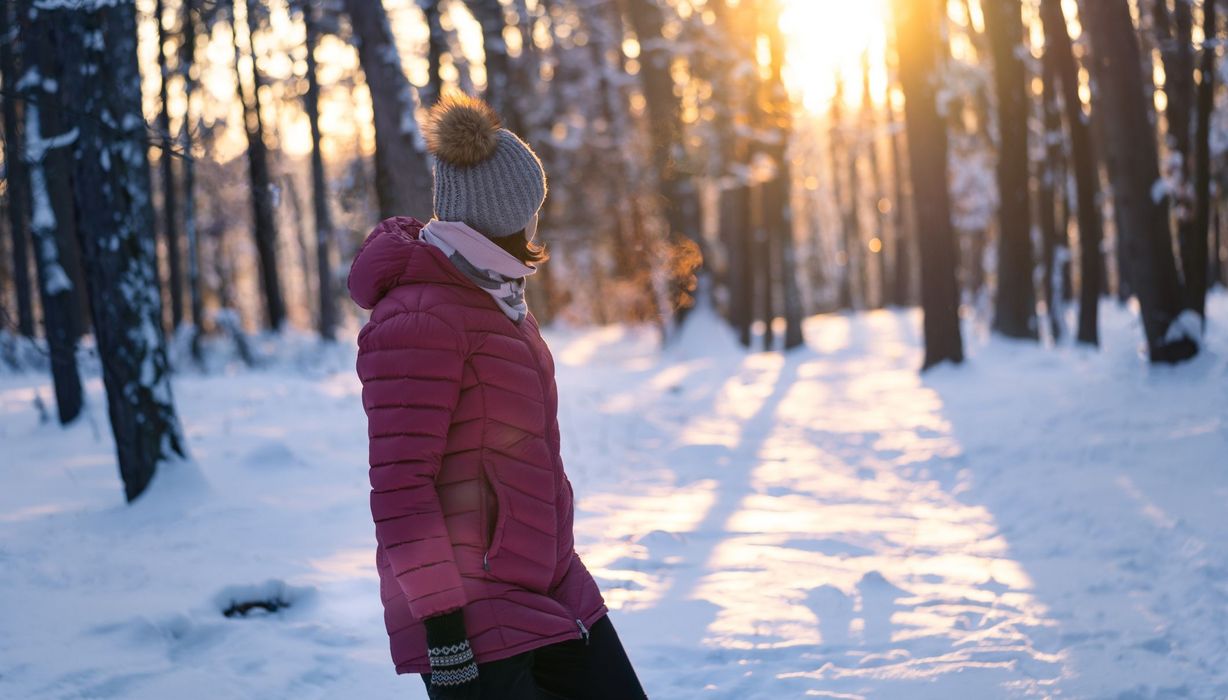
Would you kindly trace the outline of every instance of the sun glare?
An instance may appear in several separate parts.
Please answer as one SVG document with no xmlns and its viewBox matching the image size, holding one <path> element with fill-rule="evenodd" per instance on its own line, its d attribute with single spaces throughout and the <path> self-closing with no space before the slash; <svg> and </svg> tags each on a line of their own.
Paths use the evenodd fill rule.
<svg viewBox="0 0 1228 700">
<path fill-rule="evenodd" d="M 851 104 L 860 103 L 863 55 L 869 59 L 871 87 L 876 99 L 880 99 L 886 81 L 885 56 L 887 43 L 886 26 L 888 15 L 887 0 L 786 0 L 780 23 L 789 43 L 787 79 L 807 109 L 814 112 L 826 111 L 834 94 L 837 74 L 845 81 L 845 99 Z"/>
</svg>

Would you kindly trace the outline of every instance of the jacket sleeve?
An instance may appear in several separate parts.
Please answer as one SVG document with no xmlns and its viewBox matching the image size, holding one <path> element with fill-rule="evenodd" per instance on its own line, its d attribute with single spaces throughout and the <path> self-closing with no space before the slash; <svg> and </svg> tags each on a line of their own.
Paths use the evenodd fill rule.
<svg viewBox="0 0 1228 700">
<path fill-rule="evenodd" d="M 377 538 L 415 617 L 423 619 L 461 608 L 466 601 L 435 486 L 453 413 L 458 402 L 465 359 L 460 333 L 429 311 L 404 311 L 373 322 L 360 334 L 357 367 L 363 386 L 363 404 L 368 417 L 371 495 L 370 502 Z"/>
</svg>

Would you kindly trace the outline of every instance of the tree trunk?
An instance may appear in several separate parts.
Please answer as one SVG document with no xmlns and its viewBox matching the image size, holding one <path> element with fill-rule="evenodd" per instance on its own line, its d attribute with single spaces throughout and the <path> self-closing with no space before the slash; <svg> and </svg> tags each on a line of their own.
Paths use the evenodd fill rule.
<svg viewBox="0 0 1228 700">
<path fill-rule="evenodd" d="M 162 322 L 154 245 L 154 214 L 150 197 L 150 176 L 140 89 L 135 8 L 131 3 L 99 4 L 84 8 L 50 10 L 61 39 L 55 43 L 64 63 L 60 85 L 80 106 L 75 118 L 77 132 L 73 189 L 78 216 L 77 232 L 83 251 L 91 297 L 95 331 L 121 475 L 129 502 L 142 494 L 161 464 L 186 456 L 186 448 L 173 404 Z M 82 115 L 113 114 L 115 127 Z"/>
<path fill-rule="evenodd" d="M 1160 177 L 1155 133 L 1149 121 L 1139 45 L 1127 0 L 1098 0 L 1083 4 L 1086 20 L 1083 24 L 1091 39 L 1091 50 L 1100 57 L 1092 61 L 1096 83 L 1093 108 L 1111 117 L 1104 120 L 1106 151 L 1116 154 L 1119 166 L 1111 169 L 1115 204 L 1120 212 L 1121 242 L 1126 248 L 1123 254 L 1128 280 L 1139 301 L 1143 326 L 1152 362 L 1177 362 L 1197 354 L 1197 344 L 1180 334 L 1169 339 L 1170 330 L 1181 309 L 1181 293 L 1165 209 L 1152 198 L 1152 187 Z"/>
<path fill-rule="evenodd" d="M 832 99 L 829 115 L 829 155 L 832 183 L 832 195 L 841 223 L 840 243 L 844 258 L 840 267 L 837 294 L 837 307 L 842 310 L 854 310 L 854 286 L 853 282 L 857 249 L 855 242 L 860 236 L 856 205 L 856 177 L 855 154 L 848 149 L 843 136 L 844 125 L 843 110 L 844 103 L 842 78 L 837 74 L 835 92 Z M 850 187 L 852 191 L 846 199 L 843 186 L 841 167 L 846 158 L 851 162 L 847 172 L 851 175 Z"/>
<path fill-rule="evenodd" d="M 1197 112 L 1195 140 L 1193 150 L 1196 155 L 1194 181 L 1194 213 L 1190 232 L 1181 240 L 1185 273 L 1185 306 L 1195 311 L 1205 320 L 1206 293 L 1209 287 L 1209 280 L 1214 281 L 1218 275 L 1211 275 L 1208 251 L 1211 220 L 1211 161 L 1213 157 L 1210 140 L 1212 113 L 1213 115 L 1216 65 L 1216 43 L 1219 37 L 1216 2 L 1208 1 L 1203 4 L 1204 41 L 1199 69 L 1199 80 L 1197 92 Z M 1215 242 L 1215 259 L 1219 260 L 1218 236 Z"/>
<path fill-rule="evenodd" d="M 419 91 L 421 102 L 426 107 L 434 105 L 442 95 L 443 83 L 440 71 L 443 56 L 448 52 L 448 44 L 447 35 L 442 25 L 439 0 L 418 0 L 419 9 L 423 12 L 425 22 L 429 30 L 427 51 L 428 65 L 428 78 L 427 85 Z"/>
<path fill-rule="evenodd" d="M 904 175 L 905 164 L 901 155 L 900 141 L 902 137 L 903 126 L 896 121 L 896 113 L 888 95 L 887 108 L 889 117 L 888 124 L 888 136 L 890 148 L 892 183 L 893 244 L 892 249 L 894 256 L 892 270 L 892 279 L 891 292 L 893 303 L 899 306 L 906 306 L 912 303 L 912 239 L 907 216 L 908 204 L 905 200 Z"/>
<path fill-rule="evenodd" d="M 959 292 L 956 276 L 957 257 L 952 223 L 947 167 L 947 139 L 946 124 L 938 111 L 933 78 L 938 69 L 941 32 L 940 9 L 946 5 L 936 1 L 894 0 L 894 12 L 900 59 L 900 78 L 905 100 L 905 115 L 913 196 L 921 253 L 921 292 L 924 317 L 925 354 L 923 370 L 946 361 L 963 362 L 962 336 L 959 319 Z"/>
<path fill-rule="evenodd" d="M 1195 59 L 1192 41 L 1193 12 L 1191 0 L 1176 0 L 1170 21 L 1167 2 L 1155 2 L 1153 6 L 1154 22 L 1164 68 L 1170 162 L 1166 169 L 1173 171 L 1170 176 L 1175 184 L 1170 193 L 1176 216 L 1183 284 L 1183 305 L 1202 315 L 1205 310 L 1205 279 L 1207 239 L 1206 228 L 1199 220 L 1200 206 L 1196 193 L 1197 183 L 1191 188 L 1189 175 L 1192 161 L 1202 156 L 1191 143 L 1191 115 L 1195 106 L 1194 68 Z M 1203 8 L 1212 18 L 1209 36 L 1215 37 L 1214 19 L 1214 2 L 1206 2 Z M 1203 91 L 1200 83 L 1197 98 L 1201 118 Z M 1210 52 L 1212 70 L 1214 65 L 1214 50 Z M 1213 91 L 1213 76 L 1207 86 Z M 1208 91 L 1208 100 L 1213 99 L 1213 92 Z"/>
<path fill-rule="evenodd" d="M 1029 195 L 1028 106 L 1027 77 L 1021 54 L 1025 47 L 1020 0 L 982 0 L 986 29 L 993 60 L 999 135 L 997 173 L 999 195 L 998 286 L 995 301 L 994 330 L 1007 337 L 1034 339 L 1037 335 Z"/>
<path fill-rule="evenodd" d="M 324 339 L 332 341 L 335 337 L 336 315 L 336 305 L 333 298 L 333 283 L 332 242 L 335 235 L 329 205 L 328 189 L 321 147 L 321 133 L 319 123 L 319 101 L 320 89 L 314 52 L 321 36 L 316 13 L 321 10 L 315 4 L 307 4 L 303 11 L 306 28 L 307 73 L 308 87 L 305 97 L 305 109 L 310 125 L 312 144 L 311 162 L 316 246 L 316 262 L 318 278 L 319 332 Z"/>
<path fill-rule="evenodd" d="M 255 45 L 255 32 L 257 24 L 247 0 L 233 0 L 232 26 L 235 56 L 236 84 L 238 95 L 243 106 L 253 217 L 254 236 L 258 255 L 259 269 L 265 304 L 267 328 L 276 331 L 281 329 L 286 313 L 277 259 L 278 247 L 278 236 L 272 193 L 272 181 L 264 135 L 260 90 L 263 85 L 263 78 L 258 66 Z M 249 53 L 252 64 L 252 87 L 250 97 L 245 89 L 240 63 L 241 53 L 238 29 L 237 12 L 240 1 L 245 8 L 248 34 Z"/>
<path fill-rule="evenodd" d="M 1051 335 L 1055 342 L 1061 339 L 1062 333 L 1061 295 L 1062 291 L 1060 256 L 1066 247 L 1064 222 L 1059 213 L 1059 189 L 1064 189 L 1061 165 L 1063 157 L 1063 138 L 1054 64 L 1047 53 L 1042 66 L 1043 90 L 1041 104 L 1042 141 L 1045 145 L 1043 160 L 1038 164 L 1037 205 L 1042 241 L 1042 254 L 1043 270 L 1041 291 L 1049 321 Z"/>
<path fill-rule="evenodd" d="M 654 0 L 627 0 L 626 10 L 640 45 L 640 76 L 651 142 L 653 168 L 659 189 L 661 209 L 669 230 L 668 241 L 682 235 L 700 246 L 701 256 L 704 251 L 702 239 L 692 221 L 685 217 L 684 200 L 695 193 L 679 168 L 678 158 L 682 155 L 681 132 L 681 102 L 674 89 L 674 80 L 671 70 L 675 48 L 663 37 L 664 19 L 662 7 Z M 674 299 L 686 299 L 692 291 L 686 287 L 692 275 L 685 272 L 675 275 L 671 281 Z M 684 304 L 677 311 L 676 321 L 683 322 L 688 306 Z"/>
<path fill-rule="evenodd" d="M 1088 118 L 1083 109 L 1079 91 L 1079 71 L 1074 55 L 1061 0 L 1042 0 L 1040 12 L 1045 34 L 1045 61 L 1052 61 L 1061 89 L 1066 125 L 1070 135 L 1071 159 L 1075 177 L 1080 263 L 1080 305 L 1077 341 L 1084 344 L 1098 345 L 1098 311 L 1100 294 L 1104 286 L 1104 258 L 1102 250 L 1103 230 L 1099 197 L 1099 172 Z"/>
<path fill-rule="evenodd" d="M 183 168 L 183 228 L 187 251 L 187 280 L 190 299 L 191 322 L 193 327 L 191 343 L 191 352 L 198 365 L 203 361 L 200 340 L 204 324 L 204 312 L 201 285 L 201 250 L 196 212 L 195 191 L 195 161 L 192 154 L 196 79 L 191 73 L 195 60 L 195 47 L 197 36 L 197 0 L 182 0 L 182 39 L 180 69 L 184 83 L 185 111 L 179 142 L 184 157 Z"/>
<path fill-rule="evenodd" d="M 65 425 L 78 418 L 83 404 L 82 389 L 76 359 L 76 341 L 80 334 L 79 307 L 76 303 L 74 282 L 63 263 L 70 251 L 75 253 L 75 242 L 66 239 L 61 231 L 72 233 L 72 196 L 61 189 L 70 186 L 72 161 L 67 152 L 78 134 L 60 122 L 60 88 L 47 88 L 55 80 L 37 79 L 59 75 L 50 15 L 22 1 L 21 12 L 29 20 L 23 23 L 23 66 L 30 79 L 24 80 L 24 158 L 28 179 L 31 233 L 34 250 L 43 320 L 60 423 Z"/>
<path fill-rule="evenodd" d="M 765 126 L 771 137 L 762 150 L 775 164 L 774 177 L 763 185 L 763 224 L 775 258 L 778 273 L 767 278 L 769 282 L 778 281 L 782 311 L 785 319 L 784 349 L 788 351 L 803 345 L 801 296 L 798 287 L 793 226 L 792 191 L 792 173 L 789 149 L 793 134 L 792 107 L 783 78 L 786 48 L 780 25 L 780 0 L 769 0 L 764 5 L 763 26 L 767 34 L 769 50 L 769 75 L 763 86 L 763 104 L 769 105 Z"/>
<path fill-rule="evenodd" d="M 404 73 L 382 0 L 345 0 L 346 11 L 350 18 L 361 64 L 372 99 L 376 137 L 376 190 L 381 218 L 407 214 L 423 220 L 429 219 L 433 211 L 431 168 L 425 150 L 425 143 L 419 131 L 415 115 L 417 100 L 413 89 Z"/>
<path fill-rule="evenodd" d="M 17 333 L 31 339 L 35 332 L 31 285 L 29 246 L 29 230 L 27 217 L 28 189 L 29 185 L 23 157 L 20 106 L 15 93 L 18 76 L 17 52 L 21 49 L 21 35 L 12 31 L 13 15 L 12 3 L 6 1 L 0 5 L 0 54 L 0 73 L 4 80 L 3 111 L 5 147 L 4 155 L 7 184 L 7 198 L 13 281 L 17 311 Z"/>
<path fill-rule="evenodd" d="M 886 222 L 888 210 L 882 205 L 886 199 L 886 190 L 878 152 L 879 136 L 879 125 L 871 88 L 869 52 L 862 55 L 862 99 L 861 112 L 862 132 L 866 141 L 866 152 L 870 169 L 870 180 L 873 190 L 871 199 L 874 219 L 873 235 L 867 252 L 870 263 L 867 270 L 867 283 L 873 278 L 877 296 L 871 304 L 868 283 L 866 296 L 868 305 L 872 308 L 880 308 L 888 303 L 890 296 L 888 288 L 885 261 L 887 250 Z"/>
<path fill-rule="evenodd" d="M 510 59 L 503 33 L 507 23 L 503 7 L 499 0 L 466 0 L 466 4 L 482 29 L 484 60 L 486 80 L 485 100 L 497 113 L 506 117 L 510 108 L 510 97 L 508 93 L 510 78 Z"/>
<path fill-rule="evenodd" d="M 164 0 L 156 0 L 154 14 L 158 36 L 157 64 L 160 78 L 160 109 L 157 122 L 160 142 L 160 168 L 163 193 L 163 231 L 169 274 L 168 282 L 171 305 L 171 328 L 178 328 L 184 320 L 180 247 L 177 217 L 177 196 L 175 184 L 172 147 L 174 139 L 170 132 L 168 85 L 170 74 L 166 58 L 165 46 L 168 38 L 164 22 Z"/>
</svg>

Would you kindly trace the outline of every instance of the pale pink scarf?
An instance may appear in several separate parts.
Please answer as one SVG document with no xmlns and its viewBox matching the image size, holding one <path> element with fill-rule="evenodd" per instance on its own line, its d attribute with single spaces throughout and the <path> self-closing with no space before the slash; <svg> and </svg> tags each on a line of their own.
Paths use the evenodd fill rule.
<svg viewBox="0 0 1228 700">
<path fill-rule="evenodd" d="M 433 219 L 421 229 L 420 237 L 423 241 L 441 250 L 457 268 L 477 285 L 491 295 L 504 313 L 516 323 L 523 321 L 527 314 L 527 304 L 524 298 L 524 289 L 527 277 L 537 271 L 535 267 L 525 264 L 480 233 L 462 222 L 450 222 Z"/>
</svg>

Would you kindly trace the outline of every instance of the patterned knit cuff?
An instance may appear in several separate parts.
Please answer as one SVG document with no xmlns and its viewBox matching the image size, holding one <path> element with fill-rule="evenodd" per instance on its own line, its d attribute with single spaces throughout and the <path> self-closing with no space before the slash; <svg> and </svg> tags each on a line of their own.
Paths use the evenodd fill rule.
<svg viewBox="0 0 1228 700">
<path fill-rule="evenodd" d="M 431 667 L 431 684 L 435 686 L 458 686 L 475 681 L 478 677 L 478 670 L 470 644 L 467 638 L 461 611 L 458 610 L 425 620 L 428 646 L 428 660 Z"/>
</svg>

